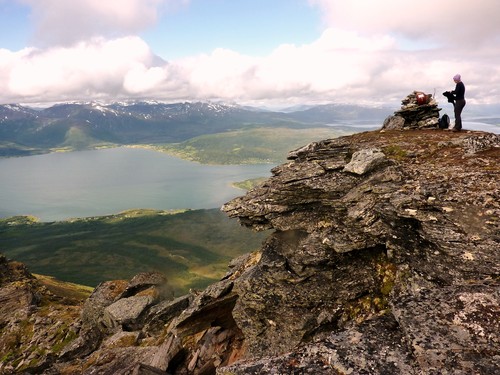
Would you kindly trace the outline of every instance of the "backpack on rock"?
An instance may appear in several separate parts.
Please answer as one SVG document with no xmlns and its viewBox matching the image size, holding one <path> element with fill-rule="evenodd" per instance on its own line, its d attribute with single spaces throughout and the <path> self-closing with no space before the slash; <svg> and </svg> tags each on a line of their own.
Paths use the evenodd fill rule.
<svg viewBox="0 0 500 375">
<path fill-rule="evenodd" d="M 439 119 L 438 123 L 439 129 L 446 129 L 449 127 L 450 123 L 450 119 L 448 115 L 446 114 L 445 114 Z"/>
</svg>

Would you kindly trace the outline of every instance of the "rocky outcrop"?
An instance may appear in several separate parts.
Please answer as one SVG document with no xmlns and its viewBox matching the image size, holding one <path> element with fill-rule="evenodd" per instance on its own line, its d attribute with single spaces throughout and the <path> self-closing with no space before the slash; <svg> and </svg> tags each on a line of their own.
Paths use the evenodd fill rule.
<svg viewBox="0 0 500 375">
<path fill-rule="evenodd" d="M 73 297 L 69 298 L 54 294 L 28 271 L 25 266 L 18 262 L 10 261 L 0 254 L 0 374 L 23 373 L 29 368 L 31 373 L 43 373 L 52 364 L 63 347 L 77 337 L 72 325 L 79 318 L 80 308 Z"/>
<path fill-rule="evenodd" d="M 18 352 L 3 360 L 1 369 L 6 373 L 24 371 L 48 373 L 119 374 L 420 374 L 491 374 L 500 372 L 500 135 L 479 132 L 456 133 L 434 130 L 392 131 L 385 129 L 310 144 L 289 153 L 289 162 L 274 168 L 272 177 L 243 196 L 226 203 L 221 209 L 253 230 L 272 230 L 260 251 L 235 259 L 224 278 L 202 291 L 176 298 L 171 294 L 165 277 L 156 273 L 141 274 L 130 281 L 109 281 L 98 286 L 80 309 L 80 317 L 67 327 L 66 332 L 73 332 L 58 350 L 48 350 L 42 362 L 15 362 Z M 34 319 L 41 310 L 40 297 L 22 300 L 26 314 L 16 319 Z M 3 282 L 2 287 L 11 287 L 13 281 Z"/>
<path fill-rule="evenodd" d="M 500 139 L 498 135 L 474 132 L 454 137 L 443 131 L 429 131 L 366 133 L 311 144 L 290 154 L 291 162 L 275 168 L 269 180 L 246 195 L 226 204 L 223 209 L 245 225 L 258 229 L 276 229 L 262 252 L 262 261 L 240 279 L 237 289 L 240 296 L 233 312 L 246 340 L 250 360 L 218 371 L 222 374 L 296 373 L 307 370 L 313 373 L 427 374 L 438 373 L 494 373 L 499 371 L 500 341 L 500 196 L 499 167 Z"/>
</svg>

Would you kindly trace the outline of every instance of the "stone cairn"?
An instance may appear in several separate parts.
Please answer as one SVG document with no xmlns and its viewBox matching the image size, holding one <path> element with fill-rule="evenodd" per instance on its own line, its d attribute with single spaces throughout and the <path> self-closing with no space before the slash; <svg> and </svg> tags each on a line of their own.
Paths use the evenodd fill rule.
<svg viewBox="0 0 500 375">
<path fill-rule="evenodd" d="M 385 119 L 382 129 L 392 130 L 395 129 L 437 129 L 439 121 L 439 111 L 441 110 L 432 94 L 426 94 L 419 91 L 415 91 L 402 100 L 402 105 L 400 110 L 394 112 L 394 114 Z"/>
</svg>

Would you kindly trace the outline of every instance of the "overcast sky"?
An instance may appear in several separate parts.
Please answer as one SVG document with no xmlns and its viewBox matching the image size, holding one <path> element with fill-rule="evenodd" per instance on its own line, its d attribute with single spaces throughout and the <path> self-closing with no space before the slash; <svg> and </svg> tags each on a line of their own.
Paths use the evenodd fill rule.
<svg viewBox="0 0 500 375">
<path fill-rule="evenodd" d="M 283 106 L 335 102 L 346 103 L 385 104 L 398 103 L 414 89 L 436 94 L 438 100 L 446 103 L 441 92 L 455 88 L 451 77 L 460 72 L 466 86 L 468 103 L 500 104 L 500 0 L 476 0 L 472 1 L 436 0 L 403 1 L 399 0 L 0 0 L 0 103 L 37 103 L 82 100 L 114 101 L 134 98 L 166 101 L 223 100 L 252 105 Z"/>
</svg>

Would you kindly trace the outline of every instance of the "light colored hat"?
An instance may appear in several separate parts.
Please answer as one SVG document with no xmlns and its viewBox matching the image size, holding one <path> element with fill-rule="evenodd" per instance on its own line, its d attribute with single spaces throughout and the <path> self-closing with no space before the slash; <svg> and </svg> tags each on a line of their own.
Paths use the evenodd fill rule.
<svg viewBox="0 0 500 375">
<path fill-rule="evenodd" d="M 461 75 L 460 74 L 456 74 L 453 78 L 453 80 L 458 81 L 462 80 L 461 79 Z"/>
</svg>

